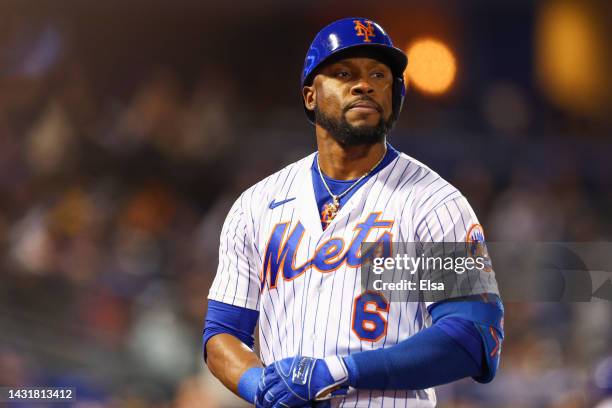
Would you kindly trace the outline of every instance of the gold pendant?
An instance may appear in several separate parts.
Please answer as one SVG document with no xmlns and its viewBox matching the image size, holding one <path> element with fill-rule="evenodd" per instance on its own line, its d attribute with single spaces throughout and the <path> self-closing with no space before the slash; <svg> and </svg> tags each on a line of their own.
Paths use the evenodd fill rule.
<svg viewBox="0 0 612 408">
<path fill-rule="evenodd" d="M 339 205 L 338 201 L 334 199 L 334 201 L 325 205 L 323 210 L 321 214 L 321 219 L 322 223 L 324 223 L 326 228 L 329 225 L 336 215 L 339 209 Z"/>
</svg>

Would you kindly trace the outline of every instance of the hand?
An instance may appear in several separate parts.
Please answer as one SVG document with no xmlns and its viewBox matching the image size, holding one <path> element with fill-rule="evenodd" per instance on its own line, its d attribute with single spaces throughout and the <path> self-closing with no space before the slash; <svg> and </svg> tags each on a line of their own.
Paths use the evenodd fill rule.
<svg viewBox="0 0 612 408">
<path fill-rule="evenodd" d="M 259 384 L 256 399 L 256 407 L 267 408 L 290 408 L 306 406 L 313 406 L 308 403 L 314 401 L 324 401 L 334 397 L 346 395 L 348 388 L 348 372 L 341 357 L 333 356 L 322 359 L 318 359 L 310 357 L 297 356 L 277 361 L 265 368 Z M 313 405 L 318 407 L 327 405 Z"/>
</svg>

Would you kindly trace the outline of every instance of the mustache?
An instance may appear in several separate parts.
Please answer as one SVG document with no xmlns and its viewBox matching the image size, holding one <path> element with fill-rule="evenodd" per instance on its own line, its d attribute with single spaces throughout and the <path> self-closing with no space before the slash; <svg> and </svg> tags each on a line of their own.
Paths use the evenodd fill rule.
<svg viewBox="0 0 612 408">
<path fill-rule="evenodd" d="M 382 113 L 382 108 L 379 104 L 369 97 L 365 96 L 359 99 L 354 101 L 350 103 L 343 109 L 343 113 L 345 113 L 356 105 L 362 102 L 367 102 L 372 104 L 376 110 L 380 113 Z"/>
</svg>

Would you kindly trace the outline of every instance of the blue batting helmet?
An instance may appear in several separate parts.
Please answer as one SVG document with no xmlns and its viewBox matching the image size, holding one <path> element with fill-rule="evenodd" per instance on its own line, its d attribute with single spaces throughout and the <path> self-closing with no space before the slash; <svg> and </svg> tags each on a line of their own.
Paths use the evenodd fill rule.
<svg viewBox="0 0 612 408">
<path fill-rule="evenodd" d="M 311 84 L 317 69 L 333 56 L 337 57 L 346 51 L 361 48 L 372 51 L 373 56 L 380 59 L 389 66 L 393 74 L 393 111 L 395 118 L 399 115 L 403 102 L 405 91 L 403 73 L 407 65 L 407 56 L 399 49 L 393 46 L 391 39 L 380 25 L 369 19 L 353 17 L 335 21 L 322 29 L 316 36 L 311 44 L 306 56 L 301 78 L 302 87 Z M 304 108 L 309 121 L 314 124 L 314 112 Z"/>
</svg>

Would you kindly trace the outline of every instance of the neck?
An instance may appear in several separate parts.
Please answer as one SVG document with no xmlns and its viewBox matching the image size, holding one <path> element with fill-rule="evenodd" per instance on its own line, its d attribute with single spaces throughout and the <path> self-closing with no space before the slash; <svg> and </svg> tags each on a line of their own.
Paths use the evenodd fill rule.
<svg viewBox="0 0 612 408">
<path fill-rule="evenodd" d="M 358 178 L 370 171 L 375 164 L 380 161 L 386 151 L 385 140 L 371 145 L 346 146 L 339 143 L 324 129 L 317 126 L 317 143 L 319 158 L 319 164 L 323 173 L 329 177 L 339 180 L 349 180 Z"/>
</svg>

